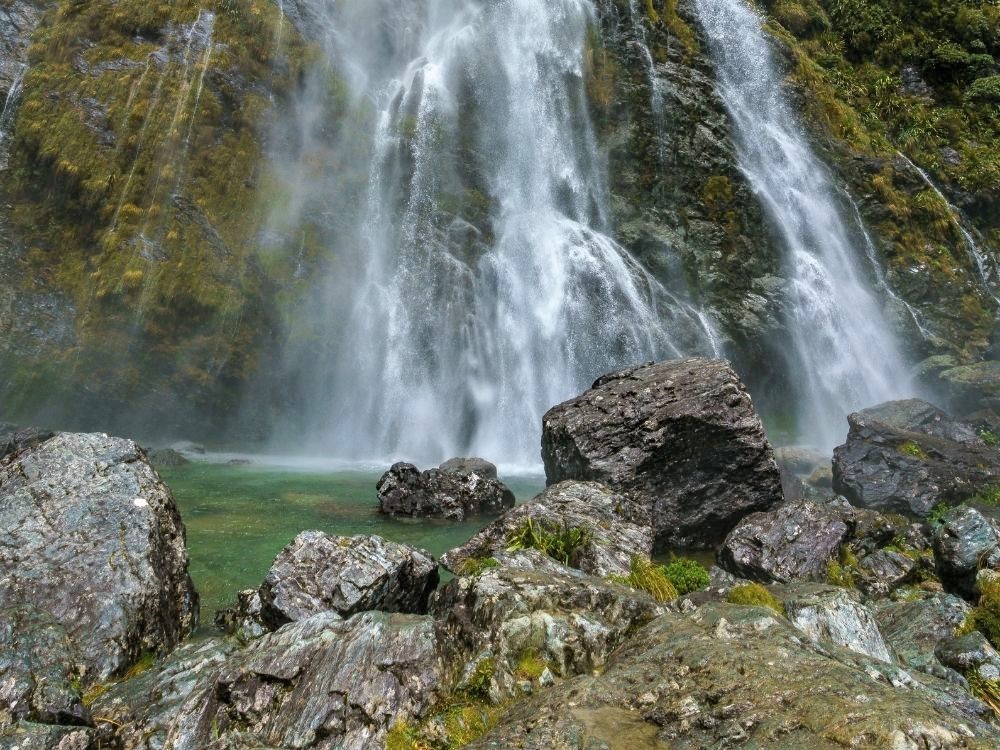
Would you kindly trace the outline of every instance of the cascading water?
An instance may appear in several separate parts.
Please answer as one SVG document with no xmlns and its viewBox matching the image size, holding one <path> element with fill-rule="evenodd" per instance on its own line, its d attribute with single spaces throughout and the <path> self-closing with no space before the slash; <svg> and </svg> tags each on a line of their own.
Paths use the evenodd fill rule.
<svg viewBox="0 0 1000 750">
<path fill-rule="evenodd" d="M 430 0 L 405 2 L 364 0 L 313 13 L 324 27 L 330 63 L 346 77 L 349 88 L 347 122 L 373 122 L 367 186 L 349 242 L 341 237 L 330 278 L 308 316 L 328 321 L 321 345 L 301 349 L 291 369 L 313 373 L 304 387 L 310 414 L 307 430 L 320 450 L 347 458 L 407 457 L 425 461 L 471 451 L 508 463 L 537 463 L 542 413 L 608 370 L 651 358 L 712 351 L 711 329 L 699 312 L 670 294 L 611 238 L 604 164 L 590 124 L 585 83 L 587 35 L 595 20 L 590 0 Z M 297 226 L 289 212 L 330 215 L 331 206 L 307 208 L 308 198 L 300 190 L 271 222 L 276 227 Z M 321 119 L 308 101 L 297 109 L 296 142 L 307 151 Z M 303 184 L 303 173 L 285 165 L 288 184 Z"/>
<path fill-rule="evenodd" d="M 844 418 L 850 411 L 909 394 L 911 382 L 893 334 L 857 265 L 856 243 L 864 241 L 863 227 L 849 227 L 844 220 L 827 170 L 812 152 L 807 140 L 782 93 L 782 86 L 760 18 L 744 0 L 695 0 L 699 19 L 707 35 L 716 67 L 719 92 L 733 121 L 740 165 L 769 215 L 776 234 L 786 249 L 788 323 L 792 340 L 789 365 L 796 388 L 797 419 L 800 438 L 821 448 L 830 448 L 843 440 L 846 430 Z"/>
<path fill-rule="evenodd" d="M 17 101 L 20 95 L 28 65 L 24 64 L 19 64 L 10 85 L 0 112 L 0 170 L 5 169 L 7 165 L 7 152 L 6 141 L 13 122 Z"/>
</svg>

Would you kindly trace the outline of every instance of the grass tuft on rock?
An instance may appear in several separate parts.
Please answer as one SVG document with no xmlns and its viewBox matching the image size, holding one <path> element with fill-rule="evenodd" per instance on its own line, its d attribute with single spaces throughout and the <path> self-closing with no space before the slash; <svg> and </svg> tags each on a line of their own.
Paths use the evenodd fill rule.
<svg viewBox="0 0 1000 750">
<path fill-rule="evenodd" d="M 995 648 L 1000 648 L 1000 578 L 979 580 L 978 586 L 980 597 L 977 605 L 968 615 L 959 630 L 959 634 L 966 633 L 976 630 L 980 631 Z"/>
<path fill-rule="evenodd" d="M 456 568 L 456 572 L 459 576 L 468 577 L 476 577 L 489 570 L 500 568 L 500 562 L 490 555 L 484 557 L 470 557 L 460 562 Z"/>
<path fill-rule="evenodd" d="M 571 527 L 564 521 L 558 525 L 535 520 L 529 516 L 520 526 L 509 533 L 507 540 L 509 552 L 530 549 L 536 549 L 566 565 L 572 565 L 580 553 L 593 540 L 593 531 L 585 526 Z"/>
<path fill-rule="evenodd" d="M 750 583 L 735 587 L 728 592 L 726 601 L 732 604 L 751 606 L 760 606 L 769 608 L 781 615 L 786 616 L 785 605 L 766 588 L 758 583 Z"/>
<path fill-rule="evenodd" d="M 609 580 L 649 594 L 657 601 L 664 602 L 678 598 L 679 592 L 666 573 L 665 566 L 657 565 L 647 558 L 638 555 L 632 557 L 630 563 L 630 570 L 628 576 L 609 576 Z"/>
<path fill-rule="evenodd" d="M 669 579 L 680 596 L 707 588 L 710 584 L 710 577 L 708 571 L 698 562 L 689 558 L 675 557 L 662 567 L 664 575 Z"/>
</svg>

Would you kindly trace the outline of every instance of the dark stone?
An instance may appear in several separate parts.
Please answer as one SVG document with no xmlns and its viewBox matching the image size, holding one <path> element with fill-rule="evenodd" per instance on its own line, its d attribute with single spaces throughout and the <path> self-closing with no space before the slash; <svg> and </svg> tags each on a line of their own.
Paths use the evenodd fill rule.
<svg viewBox="0 0 1000 750">
<path fill-rule="evenodd" d="M 475 472 L 457 473 L 452 470 L 432 469 L 422 472 L 411 464 L 401 462 L 393 465 L 379 480 L 376 487 L 378 494 L 380 512 L 393 517 L 431 517 L 462 520 L 469 516 L 481 514 L 497 514 L 514 506 L 515 498 L 512 492 L 499 480 L 487 477 Z"/>
<path fill-rule="evenodd" d="M 856 576 L 859 586 L 867 596 L 873 598 L 886 596 L 899 587 L 910 581 L 917 569 L 917 562 L 900 552 L 885 550 L 878 550 L 861 559 L 857 567 Z"/>
<path fill-rule="evenodd" d="M 543 418 L 542 453 L 549 485 L 569 479 L 598 481 L 631 499 L 628 515 L 634 522 L 652 524 L 657 547 L 704 547 L 719 541 L 744 515 L 769 508 L 782 499 L 781 477 L 773 453 L 746 389 L 726 362 L 695 358 L 635 367 L 599 378 L 589 391 L 550 410 Z"/>
<path fill-rule="evenodd" d="M 473 457 L 469 458 L 458 457 L 449 459 L 440 465 L 439 470 L 445 473 L 456 474 L 462 476 L 467 476 L 471 474 L 476 474 L 482 478 L 495 480 L 498 479 L 497 467 L 493 464 L 485 459 Z"/>
<path fill-rule="evenodd" d="M 969 598 L 976 597 L 976 575 L 981 568 L 991 568 L 1000 569 L 1000 531 L 995 524 L 973 508 L 957 507 L 948 511 L 934 537 L 934 556 L 939 577 L 946 588 Z"/>
<path fill-rule="evenodd" d="M 781 506 L 771 511 L 753 514 L 743 519 L 727 536 L 717 555 L 720 566 L 737 576 L 767 583 L 799 580 L 825 581 L 828 562 L 836 556 L 842 544 L 848 539 L 854 521 L 851 512 L 838 506 L 802 501 Z"/>
<path fill-rule="evenodd" d="M 161 467 L 179 467 L 187 465 L 191 463 L 186 457 L 177 451 L 170 448 L 161 448 L 148 451 L 149 460 L 154 466 Z"/>
<path fill-rule="evenodd" d="M 935 654 L 940 662 L 964 675 L 975 673 L 988 680 L 1000 680 L 1000 655 L 981 632 L 974 631 L 961 636 L 942 639 L 935 649 Z"/>
<path fill-rule="evenodd" d="M 63 433 L 6 459 L 0 466 L 0 610 L 0 676 L 0 715 L 7 711 L 17 718 L 58 723 L 83 723 L 88 717 L 79 700 L 79 689 L 123 673 L 144 653 L 166 653 L 192 632 L 197 623 L 198 600 L 187 571 L 185 532 L 172 495 L 134 442 L 99 434 Z"/>
<path fill-rule="evenodd" d="M 53 432 L 31 427 L 21 428 L 8 424 L 0 424 L 0 460 L 8 456 L 37 446 L 54 436 Z"/>
<path fill-rule="evenodd" d="M 563 482 L 548 488 L 531 500 L 509 511 L 482 530 L 467 543 L 445 554 L 441 562 L 451 571 L 459 573 L 467 561 L 479 558 L 502 556 L 510 545 L 509 535 L 529 520 L 552 530 L 565 527 L 586 529 L 590 534 L 589 540 L 568 564 L 589 574 L 602 577 L 612 574 L 627 575 L 631 558 L 635 556 L 648 557 L 652 554 L 652 532 L 650 527 L 631 523 L 626 515 L 627 499 L 595 482 Z"/>
<path fill-rule="evenodd" d="M 923 517 L 939 502 L 955 504 L 1000 481 L 1000 450 L 987 445 L 970 426 L 954 420 L 931 404 L 916 400 L 885 403 L 849 416 L 850 430 L 846 443 L 834 449 L 834 490 L 846 496 L 852 504 L 862 507 Z"/>
<path fill-rule="evenodd" d="M 941 640 L 952 636 L 957 628 L 963 624 L 969 612 L 969 605 L 960 598 L 942 593 L 925 595 L 914 601 L 899 601 L 881 600 L 874 605 L 876 619 L 883 635 L 903 666 L 920 670 L 947 679 L 955 680 L 956 676 L 941 664 L 935 655 L 935 650 Z"/>
<path fill-rule="evenodd" d="M 439 579 L 437 564 L 429 553 L 409 546 L 388 541 L 377 536 L 337 537 L 317 531 L 304 531 L 279 553 L 259 589 L 262 620 L 273 629 L 291 621 L 303 620 L 319 612 L 332 611 L 344 617 L 366 610 L 412 613 L 426 612 L 428 597 L 437 586 Z"/>
</svg>

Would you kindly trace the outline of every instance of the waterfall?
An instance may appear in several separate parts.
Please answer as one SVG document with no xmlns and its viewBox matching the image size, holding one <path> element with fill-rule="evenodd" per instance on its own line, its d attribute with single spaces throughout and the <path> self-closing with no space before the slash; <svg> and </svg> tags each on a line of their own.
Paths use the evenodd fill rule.
<svg viewBox="0 0 1000 750">
<path fill-rule="evenodd" d="M 307 373 L 302 388 L 307 413 L 299 416 L 317 450 L 346 458 L 407 458 L 429 462 L 469 451 L 506 463 L 537 464 L 542 413 L 581 390 L 601 373 L 652 358 L 711 351 L 717 344 L 707 318 L 664 288 L 612 238 L 606 168 L 588 116 L 586 48 L 596 19 L 590 0 L 402 0 L 369 0 L 315 8 L 330 63 L 347 82 L 346 115 L 352 134 L 369 126 L 374 135 L 361 160 L 350 161 L 358 146 L 346 133 L 330 134 L 319 106 L 307 99 L 296 108 L 295 121 L 281 124 L 291 152 L 278 167 L 289 187 L 299 186 L 271 220 L 271 232 L 291 232 L 305 218 L 329 229 L 328 276 L 296 317 L 313 320 L 308 340 L 290 348 L 288 370 Z M 342 165 L 366 165 L 367 181 L 355 210 L 345 203 L 351 186 L 306 168 L 314 155 L 331 151 L 316 142 L 321 132 L 336 142 Z M 306 87 L 318 97 L 330 86 Z"/>
<path fill-rule="evenodd" d="M 6 140 L 14 119 L 14 115 L 23 84 L 24 77 L 28 66 L 22 63 L 18 65 L 0 111 L 0 171 L 7 167 L 7 159 Z"/>
<path fill-rule="evenodd" d="M 864 228 L 846 223 L 829 172 L 815 155 L 782 92 L 782 83 L 760 18 L 745 0 L 695 0 L 699 19 L 708 38 L 717 73 L 718 89 L 733 122 L 740 166 L 768 214 L 777 237 L 785 249 L 787 322 L 791 339 L 789 365 L 795 389 L 796 417 L 801 439 L 824 449 L 841 443 L 846 433 L 845 415 L 853 410 L 909 394 L 910 380 L 895 338 L 861 270 L 858 245 L 864 242 Z"/>
</svg>

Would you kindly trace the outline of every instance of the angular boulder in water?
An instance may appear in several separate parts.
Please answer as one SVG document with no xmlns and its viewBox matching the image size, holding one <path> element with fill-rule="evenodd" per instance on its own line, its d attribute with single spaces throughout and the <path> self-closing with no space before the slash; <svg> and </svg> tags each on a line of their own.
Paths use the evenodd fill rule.
<svg viewBox="0 0 1000 750">
<path fill-rule="evenodd" d="M 393 517 L 425 517 L 461 520 L 479 514 L 497 514 L 514 506 L 516 500 L 512 491 L 500 481 L 474 471 L 469 464 L 453 464 L 447 469 L 431 469 L 422 472 L 412 464 L 401 462 L 395 464 L 381 477 L 376 486 L 380 512 Z"/>
<path fill-rule="evenodd" d="M 635 522 L 652 524 L 657 547 L 708 546 L 720 540 L 744 515 L 767 509 L 782 499 L 781 477 L 762 425 L 743 383 L 725 361 L 694 358 L 639 366 L 603 376 L 585 393 L 550 410 L 543 418 L 542 452 L 548 484 L 574 479 L 598 481 L 629 498 L 629 515 Z"/>
<path fill-rule="evenodd" d="M 63 433 L 0 460 L 0 661 L 0 684 L 13 688 L 0 691 L 0 713 L 31 721 L 80 723 L 85 715 L 79 699 L 79 689 L 123 673 L 143 654 L 167 652 L 191 633 L 198 621 L 198 598 L 189 576 L 185 531 L 172 495 L 135 442 L 100 434 Z"/>
<path fill-rule="evenodd" d="M 374 535 L 349 537 L 329 535 L 319 531 L 304 531 L 279 553 L 259 589 L 261 619 L 273 629 L 289 622 L 300 621 L 320 612 L 331 611 L 345 617 L 367 610 L 412 613 L 426 612 L 428 598 L 437 585 L 439 579 L 437 563 L 429 553 L 407 545 L 391 542 Z"/>
<path fill-rule="evenodd" d="M 972 427 L 956 420 L 927 402 L 913 399 L 887 403 L 851 414 L 848 418 L 850 429 L 847 442 L 835 449 L 833 467 L 833 488 L 856 506 L 923 517 L 938 503 L 956 504 L 1000 482 L 1000 450 L 987 444 Z"/>
</svg>

